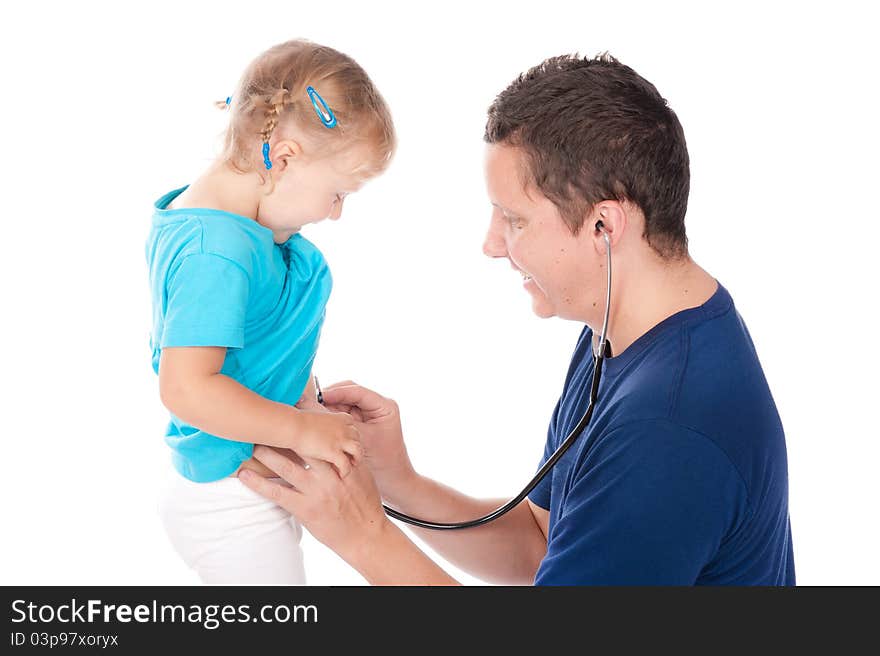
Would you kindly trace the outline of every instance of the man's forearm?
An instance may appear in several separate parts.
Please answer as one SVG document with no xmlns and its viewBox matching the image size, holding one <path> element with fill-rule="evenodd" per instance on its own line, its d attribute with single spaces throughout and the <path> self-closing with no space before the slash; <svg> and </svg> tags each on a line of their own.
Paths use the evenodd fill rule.
<svg viewBox="0 0 880 656">
<path fill-rule="evenodd" d="M 546 552 L 546 539 L 528 506 L 526 500 L 505 515 L 485 525 L 476 528 L 445 530 L 422 529 L 407 525 L 417 535 L 447 560 L 463 570 L 486 581 L 505 584 L 531 584 L 540 563 Z M 502 505 L 507 500 L 485 500 L 475 499 L 425 477 L 415 475 L 386 499 L 386 503 L 403 513 L 422 519 L 438 522 L 454 522 L 471 520 L 487 514 Z"/>
<path fill-rule="evenodd" d="M 400 529 L 387 520 L 381 529 L 377 534 L 359 542 L 350 552 L 338 553 L 372 585 L 459 585 L 454 579 L 415 545 Z"/>
</svg>

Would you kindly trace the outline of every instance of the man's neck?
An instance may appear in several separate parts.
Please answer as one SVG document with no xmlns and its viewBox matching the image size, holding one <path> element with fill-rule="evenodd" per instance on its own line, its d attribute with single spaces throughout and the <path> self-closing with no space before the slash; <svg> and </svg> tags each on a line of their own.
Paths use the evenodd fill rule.
<svg viewBox="0 0 880 656">
<path fill-rule="evenodd" d="M 609 321 L 608 338 L 614 356 L 620 355 L 640 337 L 665 319 L 679 312 L 704 304 L 717 291 L 717 281 L 687 256 L 681 261 L 673 263 L 659 262 L 640 269 L 638 277 L 614 289 L 611 304 L 611 315 Z M 601 329 L 600 325 L 594 332 L 596 347 Z"/>
</svg>

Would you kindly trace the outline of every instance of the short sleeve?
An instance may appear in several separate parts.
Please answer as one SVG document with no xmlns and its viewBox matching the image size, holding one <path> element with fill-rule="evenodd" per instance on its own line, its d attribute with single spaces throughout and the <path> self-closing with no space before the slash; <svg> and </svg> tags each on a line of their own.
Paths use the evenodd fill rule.
<svg viewBox="0 0 880 656">
<path fill-rule="evenodd" d="M 692 585 L 717 551 L 724 538 L 742 521 L 748 510 L 748 496 L 740 476 L 727 457 L 710 438 L 663 420 L 640 422 L 616 429 L 602 438 L 581 465 L 555 525 L 551 526 L 547 554 L 536 575 L 536 585 Z"/>
<path fill-rule="evenodd" d="M 244 347 L 244 332 L 249 291 L 249 280 L 246 271 L 233 261 L 221 256 L 212 254 L 194 254 L 186 256 L 166 282 L 167 301 L 160 347 L 189 346 L 220 346 L 232 348 Z"/>
</svg>

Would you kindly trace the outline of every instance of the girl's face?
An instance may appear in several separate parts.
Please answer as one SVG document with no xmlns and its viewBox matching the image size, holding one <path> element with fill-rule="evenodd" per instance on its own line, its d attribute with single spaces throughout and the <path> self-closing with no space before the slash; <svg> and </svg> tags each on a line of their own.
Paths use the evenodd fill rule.
<svg viewBox="0 0 880 656">
<path fill-rule="evenodd" d="M 354 148 L 320 159 L 307 159 L 296 142 L 281 141 L 272 148 L 270 155 L 273 165 L 272 173 L 275 180 L 274 191 L 261 199 L 258 210 L 257 222 L 275 232 L 276 243 L 282 243 L 306 224 L 319 222 L 327 219 L 336 220 L 340 218 L 346 196 L 358 190 L 365 182 L 364 176 L 353 173 L 370 153 L 364 148 Z"/>
</svg>

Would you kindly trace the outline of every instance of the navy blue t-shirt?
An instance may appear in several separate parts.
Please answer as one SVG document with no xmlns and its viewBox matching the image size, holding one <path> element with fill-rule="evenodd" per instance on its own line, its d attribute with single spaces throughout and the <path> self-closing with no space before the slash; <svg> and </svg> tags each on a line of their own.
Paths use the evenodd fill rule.
<svg viewBox="0 0 880 656">
<path fill-rule="evenodd" d="M 723 286 L 702 306 L 679 312 L 652 328 L 616 357 L 605 359 L 596 408 L 587 429 L 528 498 L 550 512 L 547 553 L 535 577 L 537 585 L 795 585 L 795 576 L 788 504 L 787 458 L 783 428 L 749 333 Z M 579 338 L 560 399 L 550 422 L 543 464 L 578 422 L 587 407 L 593 371 L 592 331 L 586 327 Z"/>
</svg>

